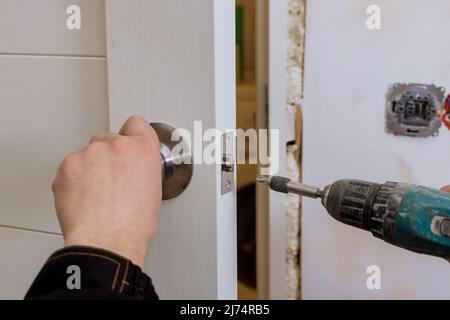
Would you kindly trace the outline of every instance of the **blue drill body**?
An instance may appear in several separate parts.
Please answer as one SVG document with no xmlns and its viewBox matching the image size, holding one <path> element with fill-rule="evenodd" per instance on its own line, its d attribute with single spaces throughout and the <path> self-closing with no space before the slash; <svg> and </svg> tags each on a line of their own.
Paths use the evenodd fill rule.
<svg viewBox="0 0 450 320">
<path fill-rule="evenodd" d="M 332 217 L 341 222 L 370 232 L 375 236 L 397 246 L 419 253 L 446 258 L 450 258 L 450 194 L 439 190 L 405 183 L 389 182 L 381 184 L 358 180 L 339 180 L 321 190 L 318 188 L 294 182 L 287 178 L 274 176 L 269 178 L 259 177 L 258 181 L 267 183 L 271 189 L 280 192 L 297 194 L 313 198 L 322 198 L 322 203 Z"/>
<path fill-rule="evenodd" d="M 393 244 L 416 252 L 448 258 L 450 257 L 450 194 L 445 192 L 426 187 L 416 186 L 409 186 L 404 194 L 396 217 Z"/>
</svg>

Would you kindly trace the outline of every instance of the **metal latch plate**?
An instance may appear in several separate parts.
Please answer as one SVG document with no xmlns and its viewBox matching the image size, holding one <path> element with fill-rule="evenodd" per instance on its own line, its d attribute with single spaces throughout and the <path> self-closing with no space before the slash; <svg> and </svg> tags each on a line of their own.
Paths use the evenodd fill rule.
<svg viewBox="0 0 450 320">
<path fill-rule="evenodd" d="M 221 176 L 221 194 L 223 195 L 233 191 L 235 188 L 235 174 L 234 151 L 234 132 L 230 131 L 221 135 L 221 141 L 222 153 Z"/>
</svg>

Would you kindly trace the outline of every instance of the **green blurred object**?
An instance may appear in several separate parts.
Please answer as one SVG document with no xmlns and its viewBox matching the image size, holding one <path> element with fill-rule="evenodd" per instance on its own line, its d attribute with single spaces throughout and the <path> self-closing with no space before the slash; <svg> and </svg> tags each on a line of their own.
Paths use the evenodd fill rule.
<svg viewBox="0 0 450 320">
<path fill-rule="evenodd" d="M 238 57 L 237 57 L 239 65 L 238 68 L 239 68 L 238 79 L 240 80 L 244 80 L 244 24 L 244 6 L 240 5 L 236 6 L 235 16 L 236 42 L 236 47 L 238 48 L 237 53 L 238 51 Z"/>
</svg>

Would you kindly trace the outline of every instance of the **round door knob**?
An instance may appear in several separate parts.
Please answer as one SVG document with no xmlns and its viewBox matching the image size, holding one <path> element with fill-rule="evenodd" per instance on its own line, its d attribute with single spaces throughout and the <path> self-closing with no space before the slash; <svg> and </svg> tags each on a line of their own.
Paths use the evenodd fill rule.
<svg viewBox="0 0 450 320">
<path fill-rule="evenodd" d="M 181 194 L 187 187 L 191 179 L 193 171 L 193 162 L 192 153 L 189 145 L 183 137 L 177 133 L 175 128 L 169 125 L 162 123 L 150 123 L 159 138 L 160 144 L 160 150 L 162 159 L 161 163 L 162 177 L 162 199 L 166 200 L 174 198 Z"/>
</svg>

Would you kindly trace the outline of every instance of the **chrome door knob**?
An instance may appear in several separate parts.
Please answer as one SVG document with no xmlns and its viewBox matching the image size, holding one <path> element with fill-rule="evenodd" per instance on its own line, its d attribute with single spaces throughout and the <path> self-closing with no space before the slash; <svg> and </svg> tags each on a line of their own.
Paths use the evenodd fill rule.
<svg viewBox="0 0 450 320">
<path fill-rule="evenodd" d="M 169 125 L 162 123 L 150 123 L 159 138 L 160 144 L 162 179 L 162 199 L 166 200 L 174 198 L 181 194 L 188 186 L 192 176 L 193 170 L 193 159 L 189 144 L 187 142 L 181 135 L 176 135 L 176 129 Z M 177 147 L 174 153 L 175 146 Z"/>
</svg>

